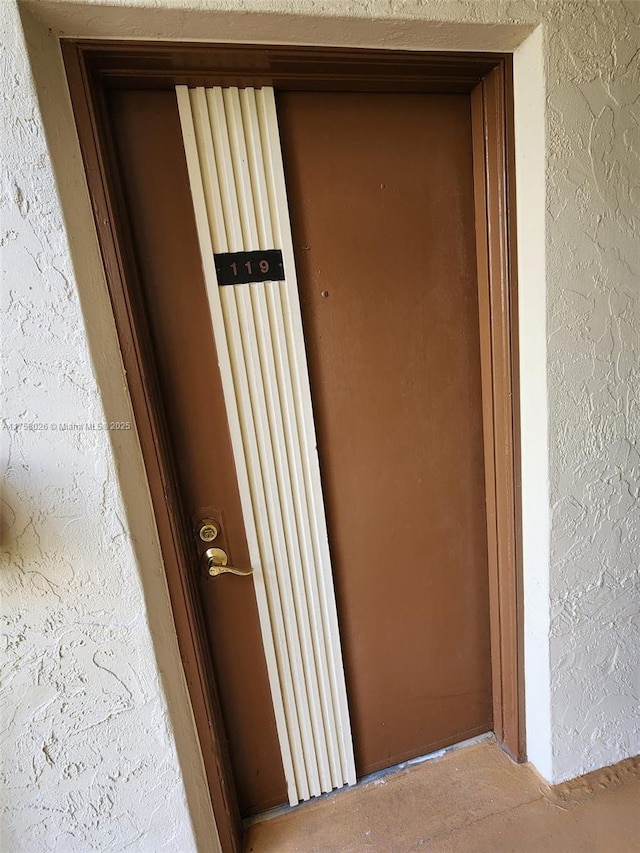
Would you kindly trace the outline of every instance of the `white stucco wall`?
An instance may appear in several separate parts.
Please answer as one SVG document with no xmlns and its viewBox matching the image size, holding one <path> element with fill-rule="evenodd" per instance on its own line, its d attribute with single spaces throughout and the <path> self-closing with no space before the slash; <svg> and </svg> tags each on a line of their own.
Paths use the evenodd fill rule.
<svg viewBox="0 0 640 853">
<path fill-rule="evenodd" d="M 76 269 L 82 281 L 85 319 L 94 329 L 93 366 L 57 192 L 15 4 L 1 2 L 2 33 L 2 205 L 0 231 L 2 274 L 2 504 L 0 756 L 0 849 L 6 853 L 22 851 L 195 851 L 194 817 L 201 850 L 216 850 L 216 836 L 168 604 L 168 598 L 135 430 L 110 434 L 87 426 L 132 421 L 113 324 L 88 216 L 74 223 L 84 249 Z M 69 128 L 67 114 L 60 114 L 57 87 L 49 80 L 45 94 L 56 114 L 50 128 L 54 147 Z M 68 181 L 63 167 L 60 174 L 68 190 L 85 192 L 74 147 L 67 149 L 67 169 L 77 174 Z M 39 60 L 49 60 L 47 43 L 39 45 Z M 104 396 L 104 405 L 96 382 L 99 375 Z M 114 439 L 120 482 L 110 438 Z"/>
<path fill-rule="evenodd" d="M 1 847 L 10 851 L 213 850 L 216 843 L 172 622 L 135 432 L 26 430 L 25 423 L 97 423 L 132 420 L 57 52 L 56 35 L 347 44 L 425 49 L 515 50 L 521 332 L 526 658 L 529 755 L 544 775 L 557 781 L 640 752 L 640 586 L 638 414 L 640 329 L 638 215 L 640 204 L 640 5 L 636 2 L 517 2 L 278 0 L 123 0 L 110 4 L 35 1 L 22 4 L 22 23 L 14 0 L 3 0 L 0 7 L 6 49 L 2 57 L 3 203 L 0 237 L 3 273 L 3 428 L 4 494 L 2 592 L 3 645 L 0 720 L 2 758 Z"/>
<path fill-rule="evenodd" d="M 548 36 L 547 103 L 547 239 L 548 361 L 552 526 L 550 579 L 552 744 L 554 778 L 562 779 L 640 753 L 640 446 L 640 98 L 640 3 L 581 3 L 555 8 Z"/>
</svg>

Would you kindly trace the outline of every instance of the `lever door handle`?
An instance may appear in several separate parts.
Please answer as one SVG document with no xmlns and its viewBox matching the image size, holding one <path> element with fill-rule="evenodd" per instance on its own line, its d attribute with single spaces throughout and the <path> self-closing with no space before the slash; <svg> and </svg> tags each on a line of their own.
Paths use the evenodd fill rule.
<svg viewBox="0 0 640 853">
<path fill-rule="evenodd" d="M 203 555 L 203 561 L 209 575 L 215 577 L 224 573 L 230 573 L 240 576 L 247 576 L 252 574 L 253 569 L 249 568 L 237 568 L 228 565 L 228 556 L 225 551 L 220 548 L 208 548 Z"/>
</svg>

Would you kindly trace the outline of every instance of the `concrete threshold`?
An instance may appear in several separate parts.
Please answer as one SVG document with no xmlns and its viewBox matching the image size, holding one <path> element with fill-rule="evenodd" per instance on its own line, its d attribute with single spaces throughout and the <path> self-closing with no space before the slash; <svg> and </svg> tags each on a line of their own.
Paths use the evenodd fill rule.
<svg viewBox="0 0 640 853">
<path fill-rule="evenodd" d="M 351 791 L 358 790 L 389 776 L 407 769 L 444 756 L 460 749 L 489 740 L 495 740 L 495 736 L 491 731 L 424 755 L 394 765 L 363 777 L 354 785 L 336 789 L 298 804 L 292 807 L 286 804 L 272 808 L 258 815 L 252 816 L 242 821 L 245 829 L 255 824 L 285 815 L 291 814 L 293 810 L 298 811 L 322 801 Z"/>
<path fill-rule="evenodd" d="M 273 811 L 248 825 L 245 846 L 246 853 L 419 853 L 595 853 L 640 853 L 640 757 L 554 787 L 547 785 L 530 765 L 515 765 L 489 735 L 371 775 L 357 785 L 316 799 L 294 808 Z"/>
</svg>

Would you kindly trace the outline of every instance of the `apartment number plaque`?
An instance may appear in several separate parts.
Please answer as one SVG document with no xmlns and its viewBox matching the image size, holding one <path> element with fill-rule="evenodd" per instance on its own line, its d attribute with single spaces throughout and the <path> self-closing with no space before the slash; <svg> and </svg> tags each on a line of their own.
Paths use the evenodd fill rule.
<svg viewBox="0 0 640 853">
<path fill-rule="evenodd" d="M 214 259 L 218 282 L 220 286 L 271 281 L 284 281 L 283 259 L 281 250 L 265 250 L 263 251 L 252 251 L 214 254 Z"/>
</svg>

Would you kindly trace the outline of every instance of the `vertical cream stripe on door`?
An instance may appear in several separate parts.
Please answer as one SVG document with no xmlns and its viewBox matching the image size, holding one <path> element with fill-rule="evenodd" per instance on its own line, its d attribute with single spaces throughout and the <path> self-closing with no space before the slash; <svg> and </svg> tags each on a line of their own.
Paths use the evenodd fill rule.
<svg viewBox="0 0 640 853">
<path fill-rule="evenodd" d="M 280 745 L 291 805 L 355 781 L 355 767 L 313 417 L 273 88 L 176 88 L 177 96 L 210 309 L 235 460 Z M 282 249 L 286 281 L 218 287 L 213 253 Z"/>
</svg>

